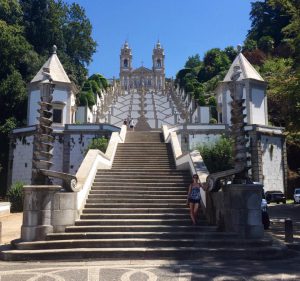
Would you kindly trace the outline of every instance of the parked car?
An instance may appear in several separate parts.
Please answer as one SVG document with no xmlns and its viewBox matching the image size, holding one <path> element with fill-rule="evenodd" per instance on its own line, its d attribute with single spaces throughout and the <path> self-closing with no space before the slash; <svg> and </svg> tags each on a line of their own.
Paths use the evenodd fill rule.
<svg viewBox="0 0 300 281">
<path fill-rule="evenodd" d="M 294 203 L 297 204 L 295 203 L 300 203 L 300 188 L 295 188 L 293 198 L 294 196 Z"/>
<path fill-rule="evenodd" d="M 268 204 L 272 202 L 274 202 L 278 204 L 281 202 L 284 204 L 286 203 L 286 198 L 284 194 L 280 191 L 269 191 L 265 192 L 265 194 L 266 200 Z"/>
</svg>

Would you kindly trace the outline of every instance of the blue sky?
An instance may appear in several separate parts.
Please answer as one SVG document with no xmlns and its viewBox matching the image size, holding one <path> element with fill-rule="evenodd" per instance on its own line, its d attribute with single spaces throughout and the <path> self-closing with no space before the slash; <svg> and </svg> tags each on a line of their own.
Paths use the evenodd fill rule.
<svg viewBox="0 0 300 281">
<path fill-rule="evenodd" d="M 175 77 L 176 73 L 183 67 L 188 57 L 198 53 L 202 59 L 207 50 L 217 47 L 222 49 L 230 45 L 236 46 L 243 43 L 251 24 L 249 14 L 253 0 L 67 0 L 68 3 L 76 2 L 83 7 L 93 26 L 93 37 L 98 43 L 97 51 L 93 57 L 93 61 L 89 66 L 89 74 L 100 73 L 108 78 L 119 77 L 119 61 L 120 49 L 126 39 L 132 49 L 134 68 L 141 66 L 141 61 L 147 67 L 152 68 L 152 50 L 158 38 L 165 50 L 165 65 L 167 77 Z"/>
</svg>

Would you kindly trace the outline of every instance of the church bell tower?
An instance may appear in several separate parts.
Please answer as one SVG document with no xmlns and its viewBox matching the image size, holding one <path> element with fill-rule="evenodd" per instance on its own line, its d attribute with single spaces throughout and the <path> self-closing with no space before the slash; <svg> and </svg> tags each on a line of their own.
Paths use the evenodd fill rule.
<svg viewBox="0 0 300 281">
<path fill-rule="evenodd" d="M 121 47 L 120 62 L 120 79 L 121 87 L 124 89 L 129 90 L 130 86 L 130 75 L 132 68 L 132 52 L 130 47 L 129 46 L 127 41 L 125 41 L 125 42 L 122 48 Z"/>
<path fill-rule="evenodd" d="M 157 90 L 164 90 L 165 84 L 165 69 L 164 60 L 165 56 L 164 54 L 164 50 L 161 46 L 159 40 L 153 50 L 152 60 L 153 62 L 153 72 L 154 77 L 153 78 L 156 91 Z"/>
</svg>

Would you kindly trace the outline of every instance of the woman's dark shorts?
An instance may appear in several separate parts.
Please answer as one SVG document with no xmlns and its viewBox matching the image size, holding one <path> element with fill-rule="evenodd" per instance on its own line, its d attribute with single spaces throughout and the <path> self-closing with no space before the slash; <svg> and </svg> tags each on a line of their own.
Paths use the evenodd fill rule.
<svg viewBox="0 0 300 281">
<path fill-rule="evenodd" d="M 197 203 L 200 204 L 200 199 L 193 199 L 189 198 L 188 202 L 190 203 L 197 204 Z"/>
</svg>

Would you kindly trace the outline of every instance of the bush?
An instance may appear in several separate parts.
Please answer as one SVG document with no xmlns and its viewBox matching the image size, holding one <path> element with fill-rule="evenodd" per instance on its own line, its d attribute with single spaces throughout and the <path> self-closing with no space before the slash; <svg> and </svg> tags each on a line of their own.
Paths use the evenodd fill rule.
<svg viewBox="0 0 300 281">
<path fill-rule="evenodd" d="M 104 153 L 105 153 L 108 145 L 108 140 L 106 138 L 102 137 L 98 138 L 96 138 L 92 140 L 92 141 L 87 148 L 86 153 L 87 153 L 89 149 L 97 149 L 103 152 Z"/>
<path fill-rule="evenodd" d="M 218 122 L 215 118 L 211 118 L 209 122 L 211 124 L 217 124 Z"/>
<path fill-rule="evenodd" d="M 232 147 L 233 145 L 233 140 L 229 138 L 223 136 L 213 144 L 207 144 L 201 145 L 197 147 L 209 172 L 212 173 L 223 171 L 233 168 L 233 151 Z"/>
<path fill-rule="evenodd" d="M 21 182 L 17 182 L 13 184 L 7 193 L 7 196 L 11 204 L 11 211 L 14 212 L 19 212 L 23 211 L 23 185 L 25 185 Z"/>
</svg>

